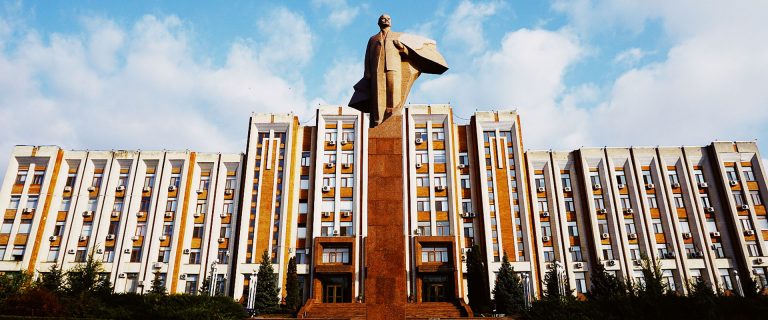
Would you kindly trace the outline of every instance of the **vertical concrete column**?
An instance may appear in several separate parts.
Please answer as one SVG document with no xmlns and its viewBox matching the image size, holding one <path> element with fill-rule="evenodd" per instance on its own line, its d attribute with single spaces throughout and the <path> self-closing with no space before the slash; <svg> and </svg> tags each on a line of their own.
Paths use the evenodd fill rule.
<svg viewBox="0 0 768 320">
<path fill-rule="evenodd" d="M 368 319 L 404 319 L 407 300 L 406 279 L 405 241 L 403 233 L 404 227 L 403 215 L 404 209 L 403 191 L 405 182 L 403 172 L 403 118 L 400 114 L 391 117 L 375 128 L 369 130 L 368 171 L 368 236 L 366 240 L 366 266 L 365 293 L 366 315 Z"/>
</svg>

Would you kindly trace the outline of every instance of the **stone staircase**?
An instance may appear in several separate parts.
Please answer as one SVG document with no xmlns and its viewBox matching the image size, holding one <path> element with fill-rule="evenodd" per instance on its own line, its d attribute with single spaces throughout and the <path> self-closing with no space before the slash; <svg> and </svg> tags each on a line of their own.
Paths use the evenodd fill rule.
<svg viewBox="0 0 768 320">
<path fill-rule="evenodd" d="M 344 319 L 359 320 L 366 319 L 366 311 L 365 304 L 357 303 L 315 303 L 313 301 L 308 303 L 303 307 L 302 307 L 298 314 L 298 318 L 329 319 Z"/>
<path fill-rule="evenodd" d="M 425 302 L 423 303 L 410 303 L 406 305 L 406 318 L 411 319 L 425 319 L 446 318 L 448 319 L 466 317 L 467 315 L 463 308 L 456 304 L 448 302 Z"/>
</svg>

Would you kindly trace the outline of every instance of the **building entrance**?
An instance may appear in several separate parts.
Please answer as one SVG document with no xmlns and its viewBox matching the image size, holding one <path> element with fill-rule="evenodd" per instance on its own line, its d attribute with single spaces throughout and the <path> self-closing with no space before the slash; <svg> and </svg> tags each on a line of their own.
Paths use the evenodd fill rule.
<svg viewBox="0 0 768 320">
<path fill-rule="evenodd" d="M 348 277 L 338 276 L 334 276 L 330 277 L 326 277 L 323 281 L 323 303 L 344 303 L 351 302 L 350 282 Z"/>
<path fill-rule="evenodd" d="M 450 292 L 451 284 L 447 276 L 441 275 L 425 275 L 422 279 L 422 302 L 443 302 L 448 301 L 448 292 Z"/>
</svg>

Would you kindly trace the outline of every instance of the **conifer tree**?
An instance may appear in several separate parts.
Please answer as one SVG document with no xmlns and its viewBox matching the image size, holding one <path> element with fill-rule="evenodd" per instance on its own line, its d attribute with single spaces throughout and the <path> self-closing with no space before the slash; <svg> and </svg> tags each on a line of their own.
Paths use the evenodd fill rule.
<svg viewBox="0 0 768 320">
<path fill-rule="evenodd" d="M 509 314 L 523 311 L 525 308 L 524 291 L 522 283 L 520 279 L 514 271 L 505 252 L 502 260 L 502 264 L 498 272 L 493 292 L 495 309 L 497 313 Z"/>
<path fill-rule="evenodd" d="M 279 289 L 277 285 L 277 276 L 274 272 L 271 261 L 271 259 L 266 249 L 263 253 L 262 258 L 257 276 L 256 290 L 254 300 L 254 308 L 257 312 L 262 313 L 274 311 L 278 307 L 280 299 L 279 294 Z"/>
<path fill-rule="evenodd" d="M 64 289 L 65 275 L 63 271 L 60 266 L 56 262 L 50 267 L 48 272 L 43 274 L 40 280 L 41 286 L 46 289 L 53 293 L 60 294 Z"/>
<path fill-rule="evenodd" d="M 479 245 L 475 245 L 466 253 L 467 275 L 468 297 L 470 306 L 475 313 L 485 313 L 490 312 L 491 303 L 490 299 L 488 283 L 487 270 Z"/>
<path fill-rule="evenodd" d="M 601 301 L 613 301 L 619 298 L 627 295 L 627 288 L 624 283 L 619 280 L 616 276 L 607 272 L 600 261 L 593 266 L 593 270 L 591 274 L 591 287 L 587 295 L 591 299 Z"/>
<path fill-rule="evenodd" d="M 643 276 L 643 282 L 639 287 L 638 291 L 641 296 L 652 297 L 659 297 L 665 294 L 667 287 L 664 282 L 661 266 L 659 260 L 649 258 L 646 256 L 642 256 L 641 269 Z"/>
<path fill-rule="evenodd" d="M 151 283 L 150 293 L 159 294 L 163 295 L 166 294 L 166 289 L 160 276 L 160 272 L 154 272 L 154 277 Z"/>
<path fill-rule="evenodd" d="M 301 302 L 301 298 L 299 295 L 299 288 L 297 270 L 297 266 L 296 262 L 295 257 L 291 257 L 289 261 L 288 266 L 286 281 L 286 290 L 287 294 L 285 300 L 287 309 L 291 312 L 295 312 L 299 307 Z"/>
</svg>

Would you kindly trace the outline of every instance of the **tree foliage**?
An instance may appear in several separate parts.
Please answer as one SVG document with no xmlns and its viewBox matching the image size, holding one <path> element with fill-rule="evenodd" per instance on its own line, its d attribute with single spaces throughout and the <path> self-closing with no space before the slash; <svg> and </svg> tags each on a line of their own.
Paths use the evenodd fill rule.
<svg viewBox="0 0 768 320">
<path fill-rule="evenodd" d="M 160 272 L 154 272 L 154 277 L 151 283 L 150 293 L 165 295 L 167 293 L 166 290 L 163 279 L 161 277 Z"/>
<path fill-rule="evenodd" d="M 301 302 L 299 287 L 297 270 L 297 266 L 295 257 L 291 257 L 289 261 L 288 266 L 286 280 L 286 296 L 285 301 L 287 310 L 292 313 L 297 311 L 300 306 Z"/>
<path fill-rule="evenodd" d="M 487 269 L 479 245 L 475 245 L 466 253 L 467 275 L 467 281 L 469 305 L 475 313 L 487 313 L 491 311 L 491 302 L 489 292 Z"/>
<path fill-rule="evenodd" d="M 502 264 L 498 272 L 493 291 L 494 298 L 494 302 L 496 313 L 510 314 L 515 313 L 519 313 L 525 309 L 524 291 L 521 279 L 514 271 L 509 261 L 507 254 L 505 253 L 502 260 Z"/>
<path fill-rule="evenodd" d="M 263 253 L 262 258 L 257 276 L 256 288 L 254 300 L 254 309 L 259 313 L 273 312 L 278 308 L 280 299 L 279 294 L 279 289 L 277 283 L 277 277 L 272 266 L 271 259 L 266 249 Z"/>
<path fill-rule="evenodd" d="M 607 272 L 602 263 L 599 262 L 592 266 L 593 270 L 591 274 L 591 288 L 586 295 L 591 299 L 601 301 L 615 301 L 623 297 L 627 296 L 628 293 L 627 286 L 613 274 Z"/>
</svg>

